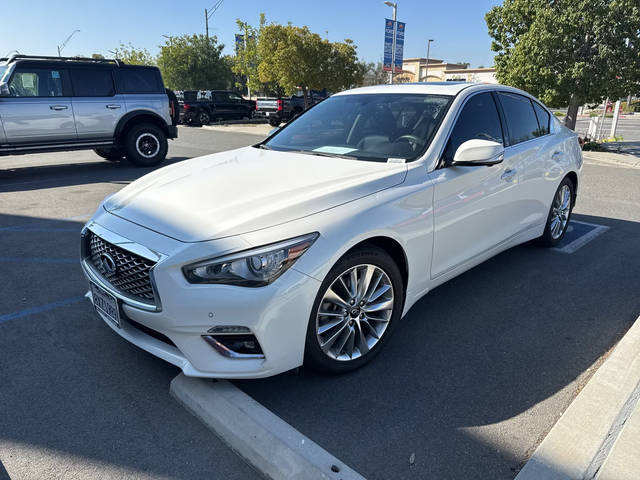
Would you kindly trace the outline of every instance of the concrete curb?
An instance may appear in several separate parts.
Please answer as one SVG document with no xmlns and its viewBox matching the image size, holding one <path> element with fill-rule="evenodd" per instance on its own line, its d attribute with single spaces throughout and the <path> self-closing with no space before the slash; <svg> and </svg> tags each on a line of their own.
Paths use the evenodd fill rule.
<svg viewBox="0 0 640 480">
<path fill-rule="evenodd" d="M 266 137 L 269 132 L 276 128 L 264 123 L 258 123 L 254 124 L 234 124 L 212 125 L 205 125 L 200 128 L 207 130 L 211 130 L 226 133 L 240 133 L 258 135 Z"/>
<path fill-rule="evenodd" d="M 225 380 L 216 382 L 185 376 L 181 373 L 171 381 L 170 392 L 182 405 L 211 429 L 226 443 L 265 477 L 271 479 L 293 479 L 364 480 L 362 476 L 340 461 L 233 385 Z"/>
<path fill-rule="evenodd" d="M 557 480 L 576 479 L 593 480 L 600 479 L 608 459 L 614 456 L 624 458 L 626 452 L 619 451 L 631 442 L 618 442 L 618 439 L 627 439 L 626 428 L 633 422 L 628 422 L 634 412 L 638 413 L 640 392 L 640 316 L 620 341 L 609 357 L 597 371 L 547 435 L 518 475 L 515 480 Z M 637 471 L 628 470 L 625 476 L 615 476 L 619 480 L 637 478 Z"/>
<path fill-rule="evenodd" d="M 609 152 L 593 152 L 589 151 L 587 152 L 583 152 L 583 158 L 590 163 L 594 163 L 630 168 L 640 168 L 640 158 L 630 154 Z"/>
</svg>

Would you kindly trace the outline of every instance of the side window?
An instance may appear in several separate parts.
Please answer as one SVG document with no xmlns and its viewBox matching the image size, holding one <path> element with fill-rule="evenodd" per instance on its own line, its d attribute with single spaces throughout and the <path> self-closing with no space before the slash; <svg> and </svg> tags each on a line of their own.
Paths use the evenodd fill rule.
<svg viewBox="0 0 640 480">
<path fill-rule="evenodd" d="M 538 136 L 546 135 L 550 133 L 550 114 L 540 105 L 534 101 L 533 104 L 536 116 L 538 121 L 539 127 Z"/>
<path fill-rule="evenodd" d="M 526 97 L 521 95 L 503 92 L 498 93 L 501 102 L 509 129 L 510 134 L 509 139 L 509 144 L 512 145 L 535 138 L 539 136 L 538 127 L 538 123 L 531 101 Z"/>
<path fill-rule="evenodd" d="M 15 97 L 59 97 L 63 96 L 61 72 L 59 70 L 45 69 L 17 69 L 10 80 L 9 85 L 10 96 Z"/>
<path fill-rule="evenodd" d="M 164 93 L 161 85 L 158 73 L 155 69 L 149 68 L 125 68 L 117 68 L 118 85 L 120 93 L 129 94 L 149 94 Z"/>
<path fill-rule="evenodd" d="M 70 70 L 73 87 L 74 96 L 79 97 L 107 97 L 115 95 L 112 73 L 111 69 L 106 69 L 102 68 L 92 69 L 72 69 Z"/>
<path fill-rule="evenodd" d="M 451 163 L 459 146 L 466 141 L 473 139 L 483 139 L 503 143 L 503 134 L 500 120 L 496 105 L 490 92 L 476 94 L 468 100 L 464 106 L 459 116 L 448 141 L 444 151 L 443 158 L 446 164 Z"/>
<path fill-rule="evenodd" d="M 227 94 L 223 92 L 218 92 L 214 94 L 214 101 L 217 103 L 227 103 L 229 102 L 229 98 Z"/>
<path fill-rule="evenodd" d="M 231 93 L 227 95 L 232 102 L 241 102 L 242 99 L 237 94 Z"/>
</svg>

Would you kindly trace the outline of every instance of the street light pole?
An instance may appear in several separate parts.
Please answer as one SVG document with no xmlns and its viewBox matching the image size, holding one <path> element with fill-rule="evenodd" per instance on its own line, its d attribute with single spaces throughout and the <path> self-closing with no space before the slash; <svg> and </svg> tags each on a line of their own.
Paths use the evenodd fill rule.
<svg viewBox="0 0 640 480">
<path fill-rule="evenodd" d="M 214 5 L 213 7 L 209 9 L 205 9 L 205 25 L 206 35 L 207 41 L 209 38 L 209 30 L 208 21 L 209 19 L 221 5 L 222 4 L 224 0 L 218 0 Z"/>
<path fill-rule="evenodd" d="M 396 20 L 397 16 L 397 4 L 390 1 L 385 1 L 384 4 L 393 8 L 393 18 L 392 16 L 393 23 L 393 28 L 392 51 L 392 57 L 390 77 L 390 84 L 393 84 L 393 79 L 395 68 L 396 41 L 397 24 Z"/>
<path fill-rule="evenodd" d="M 80 30 L 76 29 L 70 34 L 62 44 L 63 45 L 58 45 L 57 48 L 59 57 L 61 56 L 61 52 L 67 44 L 69 41 L 74 35 L 76 33 L 80 32 Z"/>
<path fill-rule="evenodd" d="M 433 39 L 429 39 L 428 42 L 427 49 L 427 53 L 425 71 L 425 82 L 428 82 L 428 68 L 429 64 L 430 46 L 431 42 L 435 41 Z"/>
</svg>

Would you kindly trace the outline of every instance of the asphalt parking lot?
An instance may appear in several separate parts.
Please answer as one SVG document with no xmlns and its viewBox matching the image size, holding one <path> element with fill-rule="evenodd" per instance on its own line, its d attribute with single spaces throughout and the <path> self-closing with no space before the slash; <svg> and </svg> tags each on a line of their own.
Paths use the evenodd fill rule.
<svg viewBox="0 0 640 480">
<path fill-rule="evenodd" d="M 339 377 L 322 376 L 305 369 L 262 380 L 235 382 L 244 391 L 367 478 L 512 478 L 585 383 L 603 355 L 611 349 L 640 312 L 640 170 L 587 163 L 573 219 L 610 228 L 571 254 L 542 249 L 528 243 L 507 251 L 431 292 L 413 307 L 381 354 L 367 368 Z M 169 383 L 179 370 L 125 342 L 97 319 L 83 295 L 87 287 L 77 262 L 79 229 L 103 197 L 149 171 L 103 161 L 90 151 L 0 158 L 0 476 L 15 478 L 257 478 L 257 474 L 169 396 Z M 179 139 L 170 145 L 169 163 L 253 143 L 259 136 L 181 128 Z"/>
</svg>

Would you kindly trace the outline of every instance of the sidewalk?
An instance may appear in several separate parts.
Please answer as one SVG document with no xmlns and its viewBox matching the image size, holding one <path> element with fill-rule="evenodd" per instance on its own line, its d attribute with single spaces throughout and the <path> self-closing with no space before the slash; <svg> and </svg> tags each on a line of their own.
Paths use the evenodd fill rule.
<svg viewBox="0 0 640 480">
<path fill-rule="evenodd" d="M 210 125 L 206 125 L 200 128 L 211 130 L 230 133 L 229 132 L 250 134 L 259 135 L 266 137 L 270 131 L 275 128 L 266 123 L 227 123 L 229 124 Z"/>
<path fill-rule="evenodd" d="M 515 480 L 634 480 L 640 478 L 640 316 L 620 341 L 613 351 L 558 421 L 518 475 Z"/>
<path fill-rule="evenodd" d="M 613 151 L 602 152 L 590 151 L 583 151 L 583 157 L 585 161 L 630 168 L 640 168 L 640 142 L 635 142 L 639 144 L 636 151 L 627 147 L 627 153 L 617 153 Z M 616 145 L 612 143 L 611 145 Z"/>
</svg>

